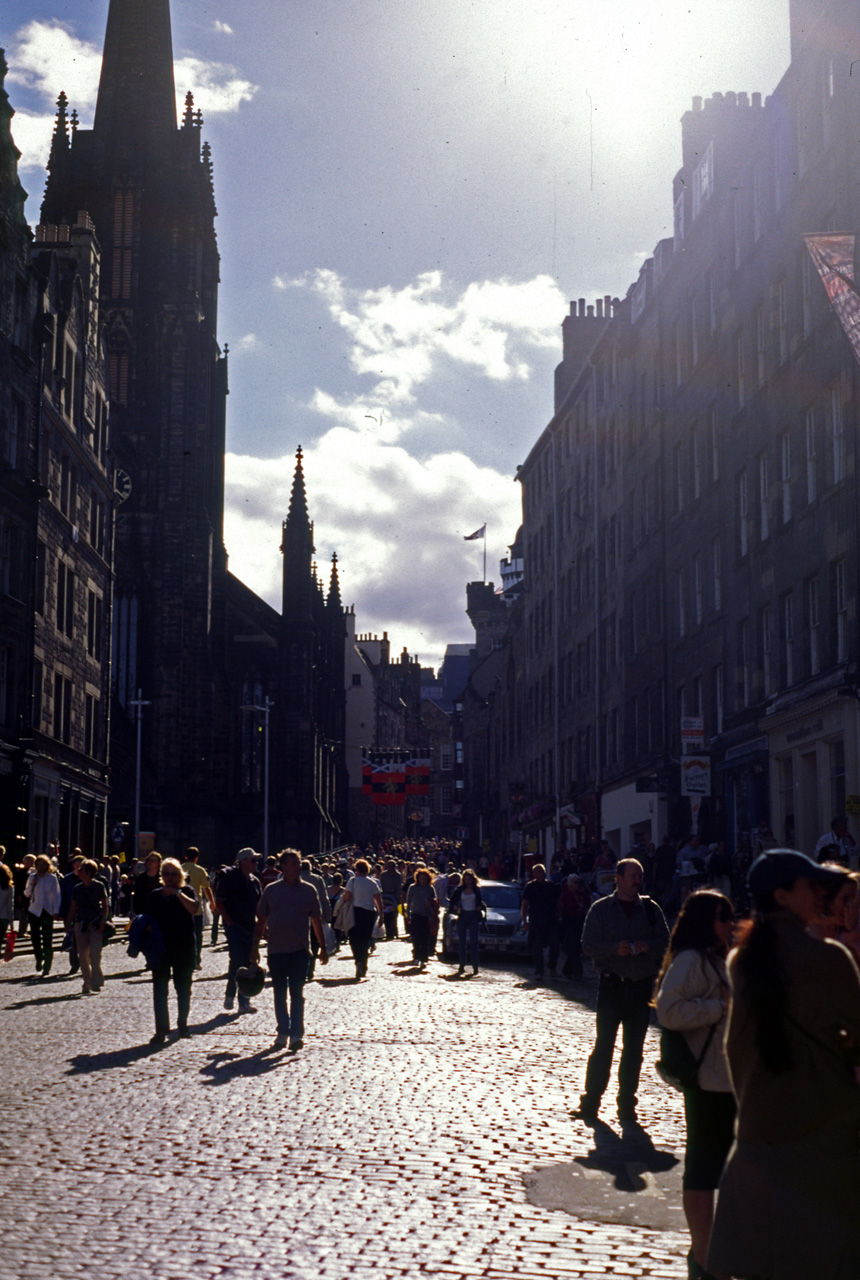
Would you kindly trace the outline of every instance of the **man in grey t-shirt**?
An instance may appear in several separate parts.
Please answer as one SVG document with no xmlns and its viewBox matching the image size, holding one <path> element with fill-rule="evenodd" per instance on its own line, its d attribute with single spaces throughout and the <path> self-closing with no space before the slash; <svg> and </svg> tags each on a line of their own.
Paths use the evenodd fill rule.
<svg viewBox="0 0 860 1280">
<path fill-rule="evenodd" d="M 285 1047 L 288 1042 L 291 1052 L 303 1047 L 304 1021 L 304 1004 L 303 987 L 308 973 L 310 925 L 319 944 L 319 960 L 325 966 L 328 956 L 321 919 L 321 910 L 316 888 L 301 879 L 301 858 L 297 850 L 285 849 L 280 856 L 281 879 L 267 886 L 258 903 L 257 920 L 251 952 L 251 964 L 258 962 L 260 941 L 267 935 L 269 969 L 271 973 L 277 1026 L 276 1047 Z"/>
</svg>

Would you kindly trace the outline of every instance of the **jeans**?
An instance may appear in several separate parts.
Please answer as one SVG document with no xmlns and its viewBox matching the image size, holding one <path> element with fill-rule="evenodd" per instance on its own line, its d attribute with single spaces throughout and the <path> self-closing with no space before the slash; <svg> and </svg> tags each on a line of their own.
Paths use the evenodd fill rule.
<svg viewBox="0 0 860 1280">
<path fill-rule="evenodd" d="M 52 915 L 43 910 L 38 917 L 32 913 L 28 914 L 35 960 L 37 969 L 46 975 L 50 972 L 53 956 L 53 935 L 54 921 Z"/>
<path fill-rule="evenodd" d="M 190 1007 L 193 967 L 188 964 L 175 964 L 163 957 L 161 962 L 152 969 L 153 983 L 153 997 L 156 1032 L 166 1034 L 170 1031 L 170 1023 L 168 1003 L 168 984 L 172 973 L 173 983 L 177 998 L 177 1027 L 181 1030 L 186 1029 Z"/>
<path fill-rule="evenodd" d="M 250 962 L 250 954 L 253 938 L 253 932 L 239 925 L 235 923 L 223 926 L 228 947 L 229 959 L 225 997 L 230 999 L 235 997 L 237 988 L 235 975 L 238 969 L 247 966 Z"/>
<path fill-rule="evenodd" d="M 198 968 L 201 964 L 204 923 L 204 919 L 202 913 L 200 915 L 193 917 L 194 930 L 195 936 L 195 962 Z"/>
<path fill-rule="evenodd" d="M 268 961 L 272 982 L 276 1021 L 278 1034 L 295 1040 L 304 1037 L 304 1001 L 303 988 L 308 969 L 309 956 L 306 950 L 287 953 L 268 953 Z M 289 991 L 289 1005 L 287 998 Z"/>
<path fill-rule="evenodd" d="M 478 969 L 479 953 L 479 945 L 478 934 L 480 919 L 480 911 L 461 911 L 457 920 L 459 963 L 461 968 L 465 967 L 467 954 L 467 942 L 471 958 L 471 964 L 474 969 Z"/>
<path fill-rule="evenodd" d="M 356 965 L 356 977 L 362 977 L 366 975 L 368 955 L 373 932 L 377 917 L 377 911 L 354 907 L 355 923 L 348 935 L 350 945 Z"/>
<path fill-rule="evenodd" d="M 94 991 L 100 990 L 104 983 L 104 979 L 101 967 L 101 956 L 103 941 L 103 933 L 92 925 L 85 930 L 77 921 L 74 926 L 75 943 L 84 987 Z"/>
<path fill-rule="evenodd" d="M 609 1081 L 613 1054 L 618 1028 L 622 1028 L 622 1051 L 618 1072 L 618 1105 L 619 1113 L 635 1109 L 644 1043 L 650 1018 L 650 1002 L 655 980 L 651 977 L 635 981 L 625 981 L 613 975 L 601 974 L 599 983 L 596 1016 L 596 1041 L 588 1061 L 583 1104 L 596 1110 Z"/>
<path fill-rule="evenodd" d="M 397 906 L 385 909 L 383 918 L 386 940 L 393 940 L 397 938 L 397 919 L 398 913 Z"/>
<path fill-rule="evenodd" d="M 572 977 L 581 978 L 583 971 L 582 964 L 581 939 L 585 917 L 564 917 L 561 924 L 562 938 L 562 948 L 566 954 L 566 958 L 562 971 L 565 977 Z"/>
</svg>

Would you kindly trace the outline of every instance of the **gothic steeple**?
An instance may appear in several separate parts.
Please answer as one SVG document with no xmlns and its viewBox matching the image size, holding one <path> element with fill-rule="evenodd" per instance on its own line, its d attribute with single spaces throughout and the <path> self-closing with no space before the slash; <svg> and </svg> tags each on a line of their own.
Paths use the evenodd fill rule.
<svg viewBox="0 0 860 1280">
<path fill-rule="evenodd" d="M 312 617 L 313 588 L 315 584 L 315 573 L 311 563 L 314 552 L 312 524 L 309 519 L 305 486 L 302 449 L 298 448 L 289 511 L 283 526 L 282 550 L 284 559 L 283 568 L 283 621 L 310 621 Z"/>
<path fill-rule="evenodd" d="M 57 174 L 61 172 L 69 156 L 70 146 L 67 112 L 68 101 L 65 92 L 61 92 L 58 99 L 55 125 L 47 167 L 50 173 Z"/>
<path fill-rule="evenodd" d="M 120 142 L 151 153 L 166 146 L 177 127 L 169 0 L 110 0 L 100 82 L 93 131 L 99 150 Z"/>
<path fill-rule="evenodd" d="M 337 567 L 338 563 L 337 553 L 333 553 L 332 558 L 332 564 L 327 602 L 327 607 L 331 612 L 336 612 L 339 617 L 342 613 L 342 605 L 339 582 L 338 569 Z"/>
</svg>

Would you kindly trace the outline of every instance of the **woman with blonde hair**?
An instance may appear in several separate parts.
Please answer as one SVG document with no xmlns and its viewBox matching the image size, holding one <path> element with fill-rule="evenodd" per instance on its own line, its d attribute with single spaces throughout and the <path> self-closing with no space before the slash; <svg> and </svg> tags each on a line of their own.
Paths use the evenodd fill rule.
<svg viewBox="0 0 860 1280">
<path fill-rule="evenodd" d="M 53 935 L 54 921 L 60 913 L 61 891 L 59 881 L 48 856 L 40 855 L 35 858 L 34 869 L 29 875 L 24 893 L 28 903 L 28 918 L 31 932 L 36 968 L 43 978 L 50 974 L 53 956 Z"/>
<path fill-rule="evenodd" d="M 105 983 L 101 967 L 101 955 L 104 937 L 104 928 L 109 908 L 107 893 L 103 881 L 98 878 L 98 864 L 93 860 L 85 859 L 78 866 L 78 883 L 73 887 L 69 915 L 69 921 L 73 928 L 76 947 L 83 981 L 82 994 L 97 993 Z"/>
<path fill-rule="evenodd" d="M 177 1027 L 180 1038 L 189 1035 L 188 1024 L 193 973 L 196 959 L 196 941 L 194 923 L 198 901 L 194 890 L 185 883 L 185 874 L 179 862 L 167 857 L 160 865 L 161 885 L 149 894 L 144 912 L 152 918 L 161 934 L 164 950 L 152 966 L 155 1033 L 150 1041 L 151 1046 L 165 1043 L 170 1030 L 168 999 L 168 984 L 172 975 L 177 1001 Z"/>
</svg>

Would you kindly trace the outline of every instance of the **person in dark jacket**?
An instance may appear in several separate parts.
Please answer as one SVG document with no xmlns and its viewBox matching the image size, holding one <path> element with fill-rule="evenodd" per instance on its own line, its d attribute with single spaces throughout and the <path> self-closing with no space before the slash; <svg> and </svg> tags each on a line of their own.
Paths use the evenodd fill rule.
<svg viewBox="0 0 860 1280">
<path fill-rule="evenodd" d="M 194 923 L 198 902 L 195 892 L 186 882 L 182 866 L 175 859 L 165 859 L 161 865 L 162 885 L 151 893 L 146 905 L 146 912 L 158 925 L 164 944 L 164 953 L 152 967 L 155 1032 L 150 1041 L 151 1046 L 166 1043 L 170 1027 L 168 1000 L 168 986 L 171 974 L 177 998 L 177 1027 L 180 1037 L 187 1036 L 193 974 L 196 957 L 196 943 Z"/>
<path fill-rule="evenodd" d="M 135 915 L 147 911 L 147 905 L 151 893 L 161 886 L 161 871 L 162 859 L 160 853 L 153 851 L 145 858 L 145 870 L 135 877 L 132 901 L 132 910 Z"/>
<path fill-rule="evenodd" d="M 449 910 L 457 915 L 459 962 L 458 977 L 465 974 L 467 947 L 470 953 L 473 974 L 478 974 L 479 948 L 478 934 L 480 921 L 485 916 L 485 907 L 477 877 L 473 871 L 467 869 L 463 874 L 461 883 L 452 890 L 449 900 Z"/>
<path fill-rule="evenodd" d="M 257 855 L 252 848 L 242 848 L 236 856 L 235 865 L 227 870 L 219 877 L 216 902 L 223 924 L 229 952 L 229 961 L 224 1006 L 227 1011 L 233 1009 L 237 991 L 235 974 L 238 970 L 249 965 L 256 923 L 256 909 L 262 890 L 258 877 L 253 873 Z M 238 1013 L 252 1013 L 256 1011 L 249 999 L 239 994 Z"/>
</svg>

